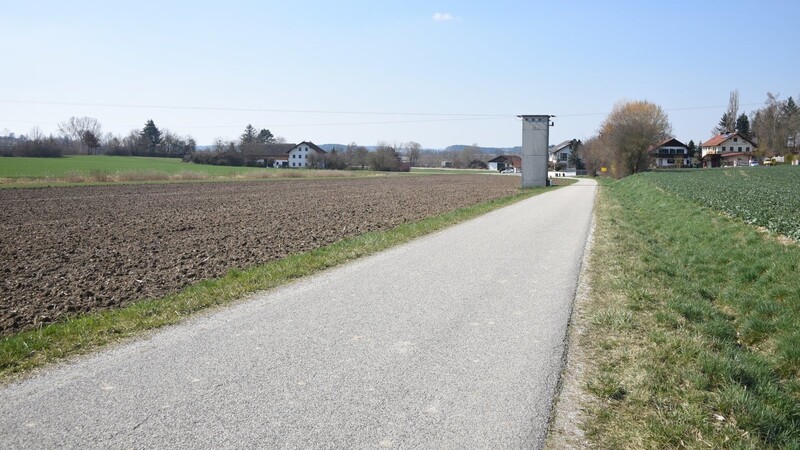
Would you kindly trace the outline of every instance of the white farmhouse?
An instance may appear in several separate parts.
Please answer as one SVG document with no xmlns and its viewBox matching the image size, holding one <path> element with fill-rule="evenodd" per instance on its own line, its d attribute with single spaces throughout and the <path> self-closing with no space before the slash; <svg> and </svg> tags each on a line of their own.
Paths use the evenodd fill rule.
<svg viewBox="0 0 800 450">
<path fill-rule="evenodd" d="M 287 168 L 301 168 L 308 167 L 313 159 L 315 158 L 320 165 L 322 162 L 322 156 L 326 154 L 325 150 L 316 145 L 311 142 L 304 141 L 291 148 L 288 152 Z"/>
<path fill-rule="evenodd" d="M 753 160 L 751 151 L 757 148 L 755 144 L 738 133 L 728 133 L 718 135 L 709 140 L 701 144 L 702 158 L 704 167 L 716 167 L 734 165 L 747 165 L 749 161 Z"/>
</svg>

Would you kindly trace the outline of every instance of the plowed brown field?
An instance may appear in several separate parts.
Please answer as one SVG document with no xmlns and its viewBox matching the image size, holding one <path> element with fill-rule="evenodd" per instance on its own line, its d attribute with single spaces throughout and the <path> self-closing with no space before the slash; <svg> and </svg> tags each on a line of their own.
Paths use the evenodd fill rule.
<svg viewBox="0 0 800 450">
<path fill-rule="evenodd" d="M 142 185 L 10 190 L 0 191 L 0 336 L 55 321 L 72 314 L 123 305 L 142 299 L 163 296 L 200 280 L 221 276 L 229 270 L 261 264 L 292 254 L 327 245 L 343 238 L 392 227 L 484 201 L 514 194 L 519 186 L 519 177 L 450 175 L 444 176 L 369 178 L 361 179 Z"/>
</svg>

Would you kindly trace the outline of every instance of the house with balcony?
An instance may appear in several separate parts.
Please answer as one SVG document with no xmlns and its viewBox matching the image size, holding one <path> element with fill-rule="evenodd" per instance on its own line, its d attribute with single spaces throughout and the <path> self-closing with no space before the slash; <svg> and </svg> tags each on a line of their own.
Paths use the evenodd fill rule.
<svg viewBox="0 0 800 450">
<path fill-rule="evenodd" d="M 701 144 L 701 152 L 703 167 L 709 168 L 714 167 L 749 165 L 751 161 L 755 161 L 755 157 L 751 154 L 757 146 L 753 142 L 738 133 L 724 133 L 716 136 Z"/>
<path fill-rule="evenodd" d="M 674 138 L 670 138 L 651 148 L 648 153 L 655 168 L 666 168 L 687 167 L 691 167 L 691 156 L 686 145 Z"/>
</svg>

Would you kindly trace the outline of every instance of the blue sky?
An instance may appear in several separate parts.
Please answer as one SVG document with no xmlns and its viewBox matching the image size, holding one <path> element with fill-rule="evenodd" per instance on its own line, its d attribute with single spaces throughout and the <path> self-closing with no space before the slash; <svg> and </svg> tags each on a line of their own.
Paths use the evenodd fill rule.
<svg viewBox="0 0 800 450">
<path fill-rule="evenodd" d="M 0 129 L 24 134 L 36 125 L 46 132 L 57 132 L 57 123 L 75 115 L 97 117 L 107 132 L 125 134 L 152 118 L 157 125 L 209 145 L 216 138 L 235 139 L 249 122 L 294 142 L 375 144 L 379 140 L 394 142 L 418 141 L 426 148 L 475 143 L 486 146 L 512 146 L 521 144 L 521 126 L 515 114 L 556 114 L 550 143 L 592 136 L 615 103 L 622 100 L 647 100 L 661 105 L 668 113 L 678 140 L 705 140 L 725 109 L 730 90 L 739 89 L 741 110 L 749 112 L 763 104 L 767 91 L 797 98 L 800 93 L 800 7 L 799 1 L 500 1 L 486 2 L 442 1 L 284 1 L 280 2 L 84 1 L 0 1 Z"/>
</svg>

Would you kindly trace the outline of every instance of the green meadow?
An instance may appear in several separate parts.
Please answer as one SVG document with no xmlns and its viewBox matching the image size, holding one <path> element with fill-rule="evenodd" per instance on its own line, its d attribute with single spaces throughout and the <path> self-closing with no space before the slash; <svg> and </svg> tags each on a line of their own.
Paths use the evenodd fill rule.
<svg viewBox="0 0 800 450">
<path fill-rule="evenodd" d="M 59 158 L 40 158 L 10 157 L 0 158 L 0 188 L 84 185 L 93 185 L 113 183 L 159 183 L 205 181 L 221 181 L 294 178 L 332 178 L 377 176 L 386 174 L 369 171 L 345 171 L 305 169 L 299 170 L 250 167 L 216 166 L 181 162 L 180 158 L 167 158 L 124 156 L 68 156 Z"/>
<path fill-rule="evenodd" d="M 269 169 L 250 167 L 237 167 L 202 165 L 182 162 L 180 158 L 166 158 L 123 156 L 66 156 L 59 158 L 38 158 L 16 157 L 0 158 L 0 178 L 9 178 L 13 179 L 26 178 L 30 179 L 57 178 L 66 178 L 78 175 L 90 176 L 94 173 L 104 173 L 110 175 L 115 175 L 128 172 L 158 172 L 168 175 L 175 175 L 188 171 L 195 172 L 212 177 L 228 177 L 246 173 L 261 172 Z"/>
</svg>

